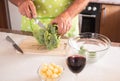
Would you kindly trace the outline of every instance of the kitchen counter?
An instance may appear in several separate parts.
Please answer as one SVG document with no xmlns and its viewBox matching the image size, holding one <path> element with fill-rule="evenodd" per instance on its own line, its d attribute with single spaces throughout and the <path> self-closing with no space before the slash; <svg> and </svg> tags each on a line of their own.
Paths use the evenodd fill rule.
<svg viewBox="0 0 120 81">
<path fill-rule="evenodd" d="M 2 32 L 0 32 L 0 81 L 41 81 L 39 75 L 38 77 L 37 71 L 40 65 L 40 64 L 45 63 L 53 62 L 61 65 L 64 66 L 65 70 L 62 77 L 60 81 L 74 81 L 75 78 L 74 78 L 72 73 L 69 70 L 66 65 L 65 60 L 65 56 L 50 56 L 52 55 L 45 56 L 37 54 L 21 54 L 16 51 L 9 42 L 5 40 L 5 37 L 8 35 L 14 39 L 16 43 L 18 43 L 22 40 L 30 36 L 17 34 Z M 79 79 L 79 81 L 119 81 L 120 79 L 119 74 L 120 76 L 120 58 L 119 60 L 120 54 L 120 48 L 119 43 L 114 43 L 118 45 L 119 46 L 111 46 L 107 54 L 97 62 L 93 64 L 87 64 L 83 71 L 78 75 Z"/>
<path fill-rule="evenodd" d="M 90 0 L 91 2 L 100 3 L 107 4 L 111 4 L 120 5 L 120 0 Z"/>
</svg>

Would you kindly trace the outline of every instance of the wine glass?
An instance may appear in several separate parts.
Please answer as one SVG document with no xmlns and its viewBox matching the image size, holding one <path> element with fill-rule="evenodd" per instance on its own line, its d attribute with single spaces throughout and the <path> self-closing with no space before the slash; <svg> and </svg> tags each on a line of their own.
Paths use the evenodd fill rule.
<svg viewBox="0 0 120 81">
<path fill-rule="evenodd" d="M 85 54 L 81 54 L 79 53 L 79 49 L 78 49 L 75 47 L 73 46 L 76 44 L 72 44 L 72 46 L 69 41 L 67 46 L 66 50 L 67 48 L 66 52 L 67 54 L 66 63 L 70 71 L 75 74 L 76 78 L 76 80 L 74 81 L 78 81 L 78 75 L 84 68 L 86 64 L 86 55 Z"/>
</svg>

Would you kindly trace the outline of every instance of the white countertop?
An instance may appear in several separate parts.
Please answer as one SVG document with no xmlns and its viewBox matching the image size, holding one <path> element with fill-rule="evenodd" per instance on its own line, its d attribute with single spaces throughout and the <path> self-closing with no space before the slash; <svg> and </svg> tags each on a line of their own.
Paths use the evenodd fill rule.
<svg viewBox="0 0 120 81">
<path fill-rule="evenodd" d="M 89 0 L 92 2 L 102 3 L 111 4 L 115 4 L 120 5 L 120 0 Z"/>
<path fill-rule="evenodd" d="M 8 33 L 1 33 L 0 31 L 0 81 L 41 81 L 37 74 L 38 67 L 39 67 L 41 63 L 52 62 L 62 65 L 65 67 L 65 71 L 61 80 L 59 81 L 75 81 L 73 75 L 68 69 L 65 63 L 65 57 L 63 56 L 50 56 L 32 55 L 23 55 L 19 53 L 16 52 L 16 51 L 9 42 L 5 40 L 5 36 L 8 35 L 10 35 L 17 43 L 23 39 L 27 37 L 27 36 L 20 35 Z M 79 81 L 120 81 L 120 47 L 111 47 L 106 55 L 101 59 L 97 62 L 93 64 L 89 65 L 86 65 L 86 66 L 83 71 L 79 74 Z"/>
</svg>

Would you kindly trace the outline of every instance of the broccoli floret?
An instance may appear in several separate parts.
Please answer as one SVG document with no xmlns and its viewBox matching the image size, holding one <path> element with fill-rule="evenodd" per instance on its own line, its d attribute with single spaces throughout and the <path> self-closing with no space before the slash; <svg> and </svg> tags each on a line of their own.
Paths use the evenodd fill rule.
<svg viewBox="0 0 120 81">
<path fill-rule="evenodd" d="M 35 30 L 33 34 L 34 36 L 38 41 L 41 45 L 45 45 L 47 49 L 51 50 L 58 47 L 60 40 L 60 36 L 58 35 L 57 26 L 58 25 L 55 25 L 49 24 L 47 28 L 46 26 L 46 29 L 43 29 Z"/>
</svg>

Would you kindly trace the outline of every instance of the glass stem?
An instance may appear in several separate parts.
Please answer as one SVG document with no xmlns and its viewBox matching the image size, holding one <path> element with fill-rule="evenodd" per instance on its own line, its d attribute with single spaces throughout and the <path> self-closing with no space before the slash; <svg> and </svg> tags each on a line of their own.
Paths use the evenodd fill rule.
<svg viewBox="0 0 120 81">
<path fill-rule="evenodd" d="M 75 75 L 75 81 L 79 81 L 77 72 Z"/>
</svg>

